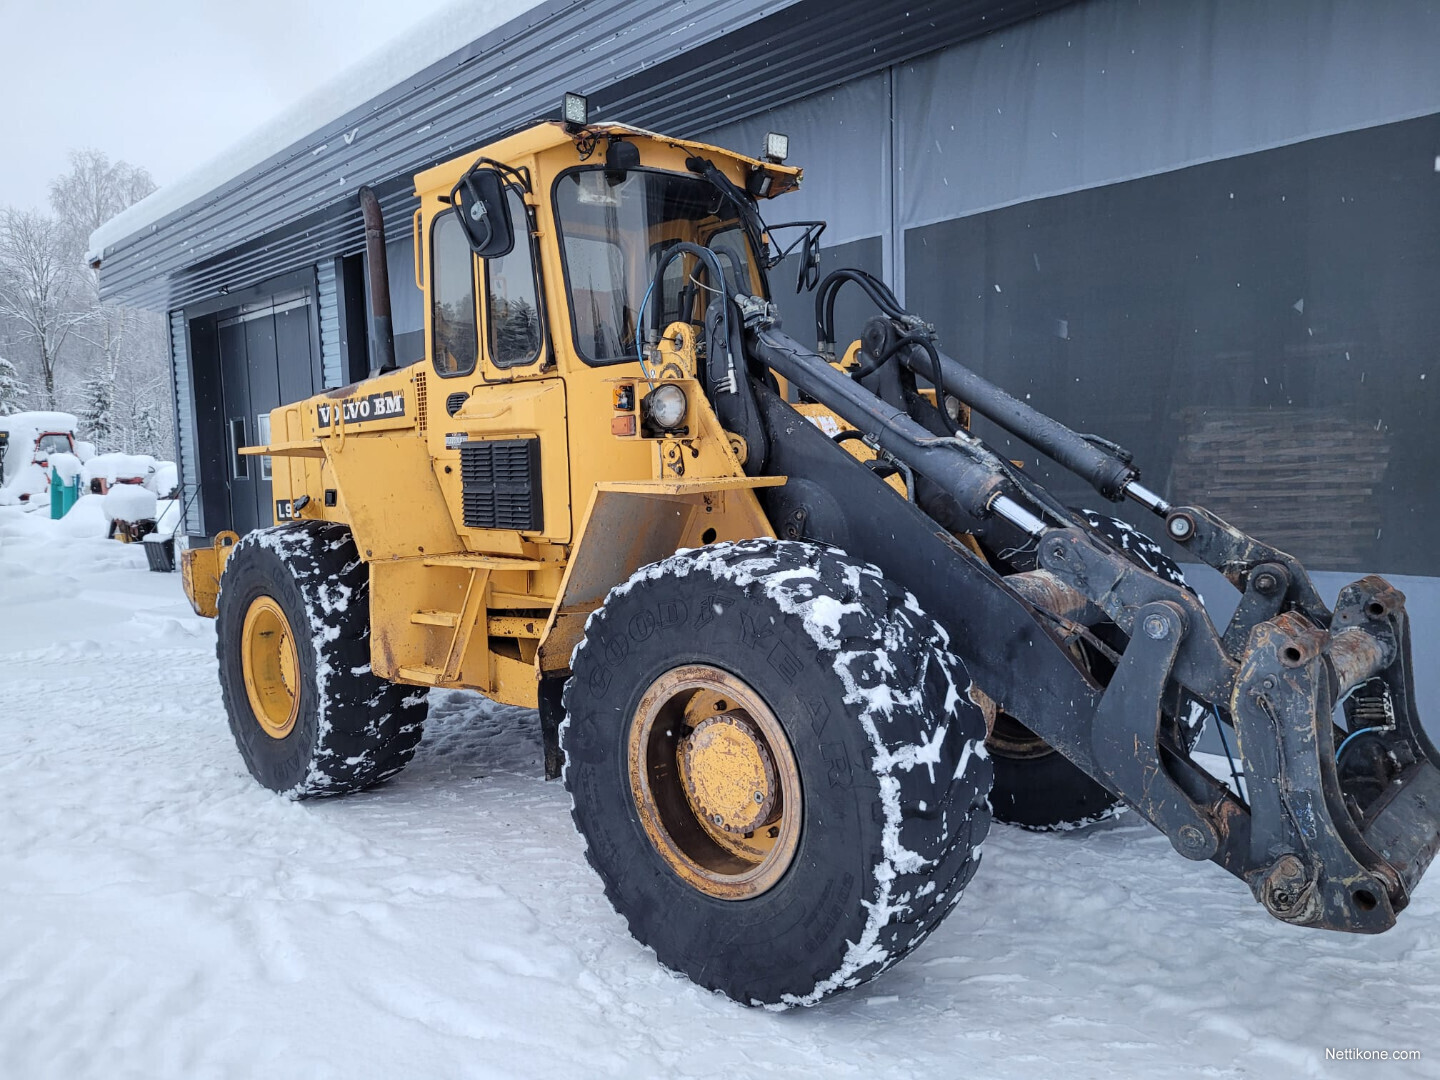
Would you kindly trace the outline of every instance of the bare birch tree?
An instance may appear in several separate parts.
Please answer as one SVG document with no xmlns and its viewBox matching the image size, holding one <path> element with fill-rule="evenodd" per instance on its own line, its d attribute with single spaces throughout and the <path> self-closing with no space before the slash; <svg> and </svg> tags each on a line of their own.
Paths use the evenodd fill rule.
<svg viewBox="0 0 1440 1080">
<path fill-rule="evenodd" d="M 0 314 L 13 321 L 18 338 L 34 347 L 40 373 L 42 405 L 47 409 L 57 408 L 57 372 L 66 341 L 87 315 L 83 304 L 77 306 L 81 269 L 71 258 L 60 223 L 42 213 L 10 209 L 0 210 Z"/>
</svg>

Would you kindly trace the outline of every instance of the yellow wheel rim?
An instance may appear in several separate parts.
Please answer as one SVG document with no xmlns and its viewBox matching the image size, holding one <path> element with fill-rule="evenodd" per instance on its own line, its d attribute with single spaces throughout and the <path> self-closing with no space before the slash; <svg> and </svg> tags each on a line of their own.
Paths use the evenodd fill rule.
<svg viewBox="0 0 1440 1080">
<path fill-rule="evenodd" d="M 246 612 L 241 635 L 241 658 L 243 679 L 251 708 L 263 731 L 274 739 L 283 739 L 294 729 L 299 710 L 299 657 L 288 620 L 276 601 L 267 595 L 255 599 Z"/>
<path fill-rule="evenodd" d="M 640 820 L 651 842 L 672 871 L 696 889 L 717 899 L 740 900 L 760 895 L 777 883 L 796 857 L 803 817 L 803 799 L 798 768 L 788 737 L 772 711 L 753 689 L 736 677 L 709 665 L 688 665 L 667 671 L 646 690 L 632 719 L 628 741 L 630 785 Z"/>
</svg>

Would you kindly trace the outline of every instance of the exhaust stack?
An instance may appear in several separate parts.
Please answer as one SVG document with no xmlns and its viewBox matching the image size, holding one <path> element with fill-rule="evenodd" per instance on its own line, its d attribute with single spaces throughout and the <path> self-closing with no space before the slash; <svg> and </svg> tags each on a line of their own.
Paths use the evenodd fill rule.
<svg viewBox="0 0 1440 1080">
<path fill-rule="evenodd" d="M 362 186 L 358 192 L 365 230 L 370 316 L 369 325 L 370 377 L 395 369 L 396 365 L 386 253 L 386 241 L 383 216 L 378 199 L 370 187 Z"/>
</svg>

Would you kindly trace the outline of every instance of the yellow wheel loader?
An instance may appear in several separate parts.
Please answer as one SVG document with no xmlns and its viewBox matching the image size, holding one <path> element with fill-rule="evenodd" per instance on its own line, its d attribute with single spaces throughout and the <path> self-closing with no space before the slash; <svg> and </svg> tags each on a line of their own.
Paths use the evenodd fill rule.
<svg viewBox="0 0 1440 1080">
<path fill-rule="evenodd" d="M 1183 858 L 1215 862 L 1246 883 L 1270 916 L 1297 925 L 1373 934 L 1393 925 L 1440 843 L 1440 768 L 1416 714 L 1404 598 L 1379 577 L 1354 582 L 1328 607 L 1299 563 L 1196 506 L 1173 506 L 1143 485 L 1127 451 L 1036 412 L 939 350 L 932 329 L 871 275 L 842 269 L 817 282 L 819 222 L 767 226 L 759 207 L 799 185 L 777 136 L 758 159 L 617 124 L 593 124 L 572 98 L 564 120 L 539 123 L 416 176 L 415 273 L 426 300 L 427 360 L 397 370 L 389 330 L 383 222 L 373 195 L 360 191 L 372 271 L 372 377 L 272 412 L 269 445 L 246 450 L 274 458 L 275 526 L 184 553 L 184 582 L 197 611 L 216 618 L 223 699 L 240 752 L 259 783 L 295 798 L 357 791 L 396 774 L 416 751 L 430 687 L 465 687 L 537 711 L 550 777 L 563 775 L 590 860 L 615 908 L 664 964 L 747 1005 L 806 1005 L 876 976 L 916 947 L 962 896 L 993 816 L 1034 828 L 1065 827 L 1129 806 L 1165 834 Z M 1232 622 L 1220 629 L 1160 546 L 1113 517 L 1069 508 L 969 431 L 972 410 L 1021 438 L 1112 500 L 1139 503 L 1184 557 L 1216 567 L 1243 594 Z M 798 252 L 802 286 L 815 288 L 817 345 L 810 349 L 781 330 L 767 276 L 787 251 Z M 1212 777 L 1190 754 L 1206 718 L 1237 742 L 1248 783 L 1243 793 Z M 860 340 L 840 350 L 833 331 L 836 294 L 848 286 L 875 306 Z"/>
</svg>

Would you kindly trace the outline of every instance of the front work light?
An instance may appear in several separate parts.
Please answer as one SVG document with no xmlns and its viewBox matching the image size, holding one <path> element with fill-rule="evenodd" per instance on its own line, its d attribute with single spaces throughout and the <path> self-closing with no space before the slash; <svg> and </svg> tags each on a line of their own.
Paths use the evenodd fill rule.
<svg viewBox="0 0 1440 1080">
<path fill-rule="evenodd" d="M 687 401 L 684 391 L 672 384 L 665 384 L 655 388 L 643 401 L 646 418 L 654 427 L 664 430 L 672 430 L 679 427 L 685 420 L 687 408 Z"/>
<path fill-rule="evenodd" d="M 788 135 L 774 132 L 768 132 L 765 137 L 764 150 L 762 156 L 765 161 L 777 164 L 783 163 L 789 155 Z"/>
<path fill-rule="evenodd" d="M 578 127 L 585 127 L 588 123 L 588 100 L 584 95 L 568 92 L 563 95 L 562 116 L 565 123 Z"/>
</svg>

